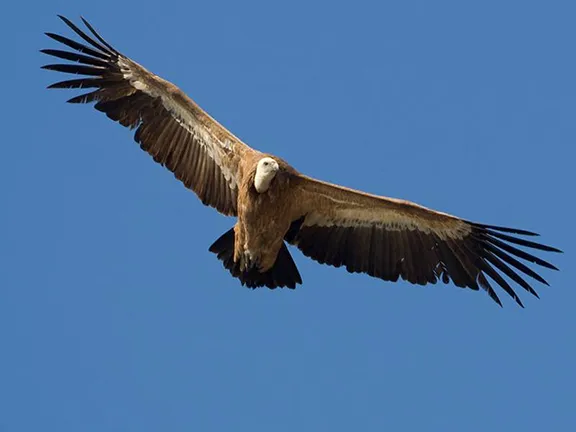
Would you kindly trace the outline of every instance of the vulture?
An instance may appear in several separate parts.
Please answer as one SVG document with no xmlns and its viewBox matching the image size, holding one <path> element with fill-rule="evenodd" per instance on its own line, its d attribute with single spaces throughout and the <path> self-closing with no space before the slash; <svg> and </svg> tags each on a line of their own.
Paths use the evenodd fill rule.
<svg viewBox="0 0 576 432">
<path fill-rule="evenodd" d="M 350 273 L 364 273 L 391 283 L 401 279 L 419 285 L 452 282 L 455 286 L 475 290 L 483 289 L 498 305 L 502 304 L 490 280 L 523 306 L 512 285 L 516 284 L 538 297 L 526 276 L 548 286 L 547 281 L 525 262 L 556 270 L 555 266 L 527 251 L 533 249 L 549 252 L 562 251 L 524 238 L 538 235 L 530 231 L 472 222 L 407 201 L 366 193 L 315 179 L 299 172 L 279 157 L 258 151 L 248 146 L 215 120 L 175 85 L 152 73 L 108 44 L 84 18 L 85 31 L 66 18 L 59 16 L 81 40 L 76 40 L 53 33 L 45 34 L 69 49 L 42 49 L 43 53 L 69 62 L 45 65 L 44 69 L 80 76 L 52 84 L 48 88 L 90 90 L 68 100 L 70 104 L 95 102 L 94 108 L 116 122 L 135 131 L 134 140 L 158 163 L 164 166 L 205 204 L 225 215 L 237 217 L 236 224 L 209 247 L 232 275 L 246 287 L 294 288 L 303 281 L 286 244 L 296 246 L 306 256 L 322 264 L 345 268 Z"/>
</svg>

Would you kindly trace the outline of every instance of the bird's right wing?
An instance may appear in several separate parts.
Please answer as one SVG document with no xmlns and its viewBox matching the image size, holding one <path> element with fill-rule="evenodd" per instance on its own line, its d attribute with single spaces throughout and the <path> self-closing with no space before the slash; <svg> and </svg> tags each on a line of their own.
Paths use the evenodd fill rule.
<svg viewBox="0 0 576 432">
<path fill-rule="evenodd" d="M 473 223 L 445 213 L 435 211 L 408 201 L 373 195 L 321 181 L 299 174 L 293 182 L 300 219 L 292 225 L 286 236 L 287 241 L 297 246 L 307 256 L 319 262 L 335 266 L 345 266 L 349 272 L 360 272 L 389 281 L 397 281 L 399 277 L 410 282 L 424 285 L 441 280 L 447 284 L 451 279 L 457 287 L 484 288 L 493 300 L 500 304 L 500 300 L 486 277 L 490 277 L 520 305 L 521 301 L 503 274 L 534 295 L 536 291 L 520 275 L 525 274 L 547 285 L 545 280 L 517 258 L 552 269 L 557 269 L 553 265 L 512 245 L 517 245 L 550 252 L 561 252 L 557 249 L 524 239 L 519 236 L 533 236 L 537 234 L 523 230 Z"/>
<path fill-rule="evenodd" d="M 53 84 L 48 88 L 95 88 L 95 90 L 70 99 L 69 103 L 82 103 L 97 102 L 94 107 L 114 120 L 131 129 L 136 128 L 135 141 L 159 163 L 167 167 L 188 188 L 192 189 L 204 203 L 227 215 L 235 215 L 238 184 L 240 180 L 239 164 L 244 153 L 252 150 L 212 118 L 176 86 L 150 72 L 106 43 L 87 21 L 82 20 L 94 37 L 89 36 L 66 18 L 59 17 L 90 46 L 53 33 L 45 33 L 51 38 L 76 51 L 66 51 L 51 49 L 41 50 L 46 54 L 73 62 L 66 64 L 50 64 L 42 68 L 67 73 L 85 75 L 81 78 L 63 81 Z"/>
</svg>

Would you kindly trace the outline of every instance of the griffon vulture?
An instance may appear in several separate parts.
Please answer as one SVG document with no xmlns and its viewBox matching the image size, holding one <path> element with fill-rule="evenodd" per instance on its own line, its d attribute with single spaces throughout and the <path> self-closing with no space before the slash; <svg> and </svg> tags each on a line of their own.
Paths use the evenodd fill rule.
<svg viewBox="0 0 576 432">
<path fill-rule="evenodd" d="M 134 139 L 154 160 L 167 168 L 204 203 L 226 215 L 238 217 L 235 226 L 216 240 L 210 248 L 235 278 L 248 287 L 294 287 L 303 281 L 285 243 L 295 245 L 307 256 L 318 262 L 394 282 L 400 278 L 415 284 L 434 284 L 439 280 L 475 290 L 484 289 L 494 301 L 502 305 L 487 276 L 495 282 L 521 306 L 521 301 L 504 276 L 537 297 L 536 293 L 521 273 L 547 285 L 543 278 L 519 259 L 555 270 L 553 265 L 515 246 L 555 252 L 560 250 L 521 238 L 537 234 L 527 231 L 471 222 L 406 201 L 369 194 L 318 180 L 302 174 L 278 157 L 252 149 L 212 118 L 176 86 L 150 72 L 115 49 L 102 38 L 86 20 L 82 19 L 91 36 L 64 17 L 60 17 L 84 42 L 79 42 L 51 32 L 45 35 L 73 50 L 46 49 L 41 52 L 71 63 L 45 65 L 44 69 L 83 76 L 51 84 L 49 88 L 95 89 L 70 99 L 70 103 L 96 102 L 95 108 L 126 127 L 136 129 Z"/>
</svg>

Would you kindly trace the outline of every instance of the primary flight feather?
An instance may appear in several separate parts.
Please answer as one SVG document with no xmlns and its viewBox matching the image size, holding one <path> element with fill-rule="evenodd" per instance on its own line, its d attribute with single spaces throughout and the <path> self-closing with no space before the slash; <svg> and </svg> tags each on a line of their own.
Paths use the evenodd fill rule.
<svg viewBox="0 0 576 432">
<path fill-rule="evenodd" d="M 206 204 L 224 214 L 237 217 L 237 224 L 209 247 L 232 274 L 248 287 L 294 287 L 303 281 L 285 243 L 294 244 L 307 256 L 319 262 L 391 281 L 403 280 L 422 285 L 440 281 L 477 290 L 482 287 L 501 306 L 500 300 L 488 279 L 494 281 L 522 307 L 521 300 L 505 277 L 537 297 L 536 292 L 523 277 L 527 276 L 547 285 L 542 277 L 520 260 L 556 270 L 553 265 L 517 246 L 551 252 L 561 251 L 521 237 L 538 235 L 529 231 L 474 223 L 406 201 L 373 195 L 317 180 L 301 174 L 280 158 L 252 149 L 212 118 L 176 86 L 150 72 L 112 47 L 82 18 L 91 36 L 64 17 L 59 16 L 84 42 L 51 33 L 45 34 L 73 51 L 46 49 L 42 53 L 73 63 L 45 65 L 44 69 L 80 75 L 84 77 L 57 82 L 48 88 L 92 89 L 69 100 L 70 104 L 96 102 L 95 108 L 122 125 L 136 130 L 134 140 L 157 162 L 165 166 Z"/>
</svg>

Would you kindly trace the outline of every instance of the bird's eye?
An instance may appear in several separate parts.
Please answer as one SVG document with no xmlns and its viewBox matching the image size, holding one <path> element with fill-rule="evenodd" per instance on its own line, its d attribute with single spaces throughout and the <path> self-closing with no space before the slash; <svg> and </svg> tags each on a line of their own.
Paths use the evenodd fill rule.
<svg viewBox="0 0 576 432">
<path fill-rule="evenodd" d="M 267 162 L 266 160 L 263 164 L 264 166 L 268 166 L 269 164 L 268 160 Z"/>
</svg>

